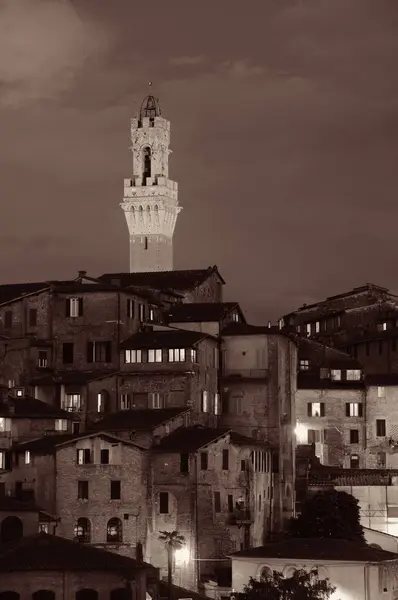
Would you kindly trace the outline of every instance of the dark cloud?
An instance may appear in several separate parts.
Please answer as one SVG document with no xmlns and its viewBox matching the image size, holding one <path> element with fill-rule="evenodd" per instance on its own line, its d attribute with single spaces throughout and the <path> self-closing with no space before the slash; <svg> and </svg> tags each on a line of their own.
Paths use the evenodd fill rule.
<svg viewBox="0 0 398 600">
<path fill-rule="evenodd" d="M 82 268 L 94 273 L 128 268 L 128 233 L 120 207 L 123 178 L 130 176 L 129 118 L 137 111 L 150 79 L 172 124 L 171 176 L 179 182 L 182 212 L 177 223 L 175 241 L 175 267 L 188 268 L 218 263 L 227 281 L 227 297 L 241 301 L 250 318 L 263 322 L 306 302 L 370 281 L 398 289 L 395 262 L 395 239 L 398 137 L 398 6 L 394 0 L 252 0 L 248 3 L 229 0 L 190 2 L 179 0 L 156 3 L 133 3 L 129 0 L 76 0 L 65 3 L 41 0 L 6 0 L 0 32 L 0 77 L 3 93 L 0 102 L 0 192 L 3 199 L 0 232 L 3 236 L 0 269 L 9 280 L 71 276 Z M 22 256 L 27 245 L 32 248 L 29 267 Z M 70 240 L 60 244 L 58 257 L 56 239 Z M 14 241 L 8 237 L 13 227 L 16 232 Z M 37 241 L 49 235 L 47 245 Z"/>
</svg>

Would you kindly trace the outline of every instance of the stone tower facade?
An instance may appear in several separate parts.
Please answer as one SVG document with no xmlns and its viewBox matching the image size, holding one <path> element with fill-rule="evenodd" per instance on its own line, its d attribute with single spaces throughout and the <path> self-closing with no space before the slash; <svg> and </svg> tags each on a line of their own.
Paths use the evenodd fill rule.
<svg viewBox="0 0 398 600">
<path fill-rule="evenodd" d="M 130 236 L 130 272 L 168 271 L 173 269 L 173 236 L 178 213 L 182 209 L 178 205 L 178 184 L 168 178 L 168 165 L 170 137 L 170 122 L 161 117 L 161 112 L 158 100 L 149 94 L 143 101 L 139 115 L 131 120 L 131 134 L 133 158 L 133 179 L 124 179 L 124 197 L 121 206 L 125 214 Z"/>
</svg>

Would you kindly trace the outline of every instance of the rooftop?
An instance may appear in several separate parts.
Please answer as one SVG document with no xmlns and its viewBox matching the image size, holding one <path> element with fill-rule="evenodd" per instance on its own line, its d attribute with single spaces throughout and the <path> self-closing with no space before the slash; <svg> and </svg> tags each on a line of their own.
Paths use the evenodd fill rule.
<svg viewBox="0 0 398 600">
<path fill-rule="evenodd" d="M 98 279 L 105 282 L 118 281 L 120 286 L 125 287 L 132 286 L 143 287 L 147 287 L 158 290 L 188 291 L 193 290 L 197 287 L 213 274 L 216 273 L 220 279 L 220 283 L 225 283 L 218 270 L 217 266 L 211 266 L 206 269 L 200 269 L 164 271 L 132 273 L 108 273 L 101 275 Z"/>
<path fill-rule="evenodd" d="M 201 425 L 195 425 L 188 427 L 181 427 L 175 430 L 166 437 L 162 439 L 160 443 L 155 448 L 162 452 L 181 452 L 192 453 L 230 434 L 230 439 L 233 444 L 240 445 L 258 446 L 260 443 L 263 447 L 264 444 L 252 438 L 247 437 L 227 429 L 206 427 Z"/>
<path fill-rule="evenodd" d="M 52 418 L 71 419 L 72 417 L 71 413 L 50 405 L 33 397 L 28 396 L 8 396 L 0 400 L 0 416 L 4 417 L 21 418 L 29 418 L 33 419 L 42 418 Z"/>
<path fill-rule="evenodd" d="M 320 485 L 325 486 L 341 487 L 362 486 L 387 486 L 392 485 L 393 481 L 398 477 L 398 470 L 388 469 L 346 469 L 322 466 L 315 469 L 311 469 L 309 473 L 309 485 L 315 487 Z"/>
<path fill-rule="evenodd" d="M 169 323 L 187 322 L 220 322 L 229 314 L 233 311 L 238 311 L 241 317 L 244 320 L 239 304 L 235 302 L 213 303 L 207 302 L 209 303 L 193 303 L 177 304 L 171 307 L 168 314 L 165 316 Z"/>
<path fill-rule="evenodd" d="M 298 336 L 295 336 L 298 344 L 298 356 L 299 360 L 309 360 L 311 366 L 341 369 L 350 369 L 355 370 L 362 369 L 362 366 L 360 362 L 346 353 L 318 342 L 314 340 Z"/>
<path fill-rule="evenodd" d="M 13 451 L 18 452 L 24 452 L 28 450 L 33 453 L 38 454 L 50 454 L 55 451 L 56 445 L 76 439 L 83 436 L 68 434 L 49 434 L 28 441 L 15 444 L 12 448 Z"/>
<path fill-rule="evenodd" d="M 147 568 L 156 572 L 155 568 L 147 563 L 141 563 L 133 559 L 111 552 L 96 548 L 92 545 L 80 544 L 67 539 L 42 533 L 26 537 L 14 542 L 0 546 L 0 572 L 45 571 L 118 571 L 132 573 L 138 569 Z"/>
<path fill-rule="evenodd" d="M 233 554 L 231 558 L 262 558 L 312 560 L 321 560 L 356 562 L 380 562 L 394 560 L 398 560 L 398 554 L 349 541 L 338 539 L 323 538 L 307 539 L 289 538 L 277 542 L 273 542 L 260 547 L 251 548 Z"/>
<path fill-rule="evenodd" d="M 275 326 L 263 326 L 251 325 L 246 323 L 240 322 L 229 322 L 226 326 L 221 332 L 223 336 L 244 335 L 285 335 L 284 331 L 279 329 L 279 327 Z"/>
<path fill-rule="evenodd" d="M 151 431 L 157 427 L 189 411 L 188 407 L 177 407 L 175 408 L 151 409 L 139 409 L 125 410 L 109 414 L 99 421 L 91 428 L 100 431 L 126 431 L 130 430 L 143 431 Z"/>
<path fill-rule="evenodd" d="M 142 349 L 146 348 L 150 349 L 169 348 L 190 348 L 209 336 L 203 333 L 188 330 L 170 329 L 169 330 L 147 331 L 138 332 L 123 342 L 120 346 L 123 349 Z"/>
<path fill-rule="evenodd" d="M 109 370 L 83 371 L 69 371 L 50 373 L 38 375 L 30 381 L 40 385 L 53 385 L 54 383 L 73 384 L 79 385 L 80 384 L 84 384 L 90 381 L 110 377 L 118 374 L 118 371 L 107 369 Z"/>
</svg>

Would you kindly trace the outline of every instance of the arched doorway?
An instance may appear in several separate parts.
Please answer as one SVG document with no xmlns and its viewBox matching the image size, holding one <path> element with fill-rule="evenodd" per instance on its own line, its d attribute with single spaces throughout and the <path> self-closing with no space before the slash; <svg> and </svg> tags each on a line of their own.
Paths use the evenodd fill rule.
<svg viewBox="0 0 398 600">
<path fill-rule="evenodd" d="M 5 591 L 0 593 L 0 600 L 19 600 L 20 597 L 18 593 L 13 591 Z"/>
<path fill-rule="evenodd" d="M 87 588 L 77 591 L 75 595 L 76 600 L 98 600 L 98 593 L 96 590 Z"/>
<path fill-rule="evenodd" d="M 1 542 L 8 542 L 17 540 L 23 537 L 23 523 L 18 517 L 10 516 L 4 519 L 1 524 L 0 533 L 0 538 Z"/>
<path fill-rule="evenodd" d="M 107 528 L 107 543 L 121 543 L 123 540 L 123 534 L 122 523 L 119 518 L 113 518 L 108 521 Z"/>
<path fill-rule="evenodd" d="M 55 600 L 55 592 L 54 592 L 50 590 L 44 590 L 39 590 L 33 593 L 32 596 L 32 600 Z"/>
</svg>

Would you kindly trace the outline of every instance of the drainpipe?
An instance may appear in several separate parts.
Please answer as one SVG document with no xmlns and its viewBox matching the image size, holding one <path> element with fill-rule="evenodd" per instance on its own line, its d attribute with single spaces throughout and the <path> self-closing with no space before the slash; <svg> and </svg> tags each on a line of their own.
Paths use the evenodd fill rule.
<svg viewBox="0 0 398 600">
<path fill-rule="evenodd" d="M 195 457 L 195 527 L 196 531 L 195 540 L 195 555 L 196 571 L 197 589 L 199 589 L 200 575 L 199 547 L 199 532 L 200 530 L 199 525 L 198 502 L 198 486 L 199 488 L 198 479 L 198 457 L 196 452 Z"/>
</svg>

